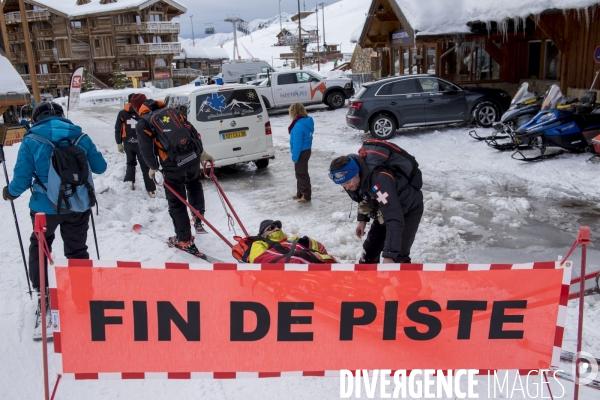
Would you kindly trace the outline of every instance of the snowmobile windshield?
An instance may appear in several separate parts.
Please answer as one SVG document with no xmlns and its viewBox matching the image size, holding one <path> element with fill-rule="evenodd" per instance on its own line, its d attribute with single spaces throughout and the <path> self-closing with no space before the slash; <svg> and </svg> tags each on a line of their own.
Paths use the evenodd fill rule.
<svg viewBox="0 0 600 400">
<path fill-rule="evenodd" d="M 511 102 L 511 106 L 514 106 L 518 104 L 522 104 L 526 101 L 536 97 L 535 96 L 534 93 L 529 92 L 528 88 L 529 84 L 525 81 L 519 88 L 517 92 L 513 98 Z"/>
<path fill-rule="evenodd" d="M 541 110 L 543 111 L 552 109 L 556 108 L 559 102 L 563 97 L 562 93 L 557 85 L 552 85 L 547 95 L 542 104 Z"/>
</svg>

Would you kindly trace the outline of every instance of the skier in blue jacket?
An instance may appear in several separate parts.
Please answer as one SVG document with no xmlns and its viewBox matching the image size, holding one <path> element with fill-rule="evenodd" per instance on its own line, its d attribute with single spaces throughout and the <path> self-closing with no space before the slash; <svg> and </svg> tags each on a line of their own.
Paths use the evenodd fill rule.
<svg viewBox="0 0 600 400">
<path fill-rule="evenodd" d="M 308 173 L 308 162 L 310 158 L 314 128 L 314 120 L 308 115 L 304 106 L 300 103 L 294 103 L 289 107 L 289 112 L 292 122 L 288 129 L 290 136 L 290 147 L 292 160 L 295 164 L 295 173 L 297 181 L 297 191 L 293 198 L 299 202 L 303 203 L 311 201 L 311 188 L 310 177 Z"/>
<path fill-rule="evenodd" d="M 63 108 L 57 103 L 41 102 L 32 112 L 32 119 L 33 125 L 24 137 L 19 150 L 14 170 L 14 177 L 8 186 L 3 189 L 3 200 L 14 200 L 30 188 L 32 193 L 29 202 L 30 214 L 33 224 L 36 213 L 41 212 L 46 214 L 47 229 L 45 234 L 50 250 L 55 236 L 55 231 L 59 226 L 64 245 L 64 253 L 66 258 L 85 259 L 89 258 L 86 241 L 91 209 L 84 212 L 62 212 L 58 215 L 51 204 L 45 190 L 41 187 L 47 185 L 50 160 L 54 148 L 49 145 L 31 137 L 30 133 L 38 135 L 56 144 L 61 140 L 67 139 L 73 141 L 82 135 L 82 129 L 63 117 Z M 85 151 L 89 165 L 93 173 L 101 174 L 106 171 L 107 163 L 92 141 L 87 135 L 83 135 L 77 145 Z M 32 286 L 39 292 L 40 287 L 39 276 L 38 240 L 33 232 L 30 238 L 29 257 L 29 270 Z"/>
</svg>

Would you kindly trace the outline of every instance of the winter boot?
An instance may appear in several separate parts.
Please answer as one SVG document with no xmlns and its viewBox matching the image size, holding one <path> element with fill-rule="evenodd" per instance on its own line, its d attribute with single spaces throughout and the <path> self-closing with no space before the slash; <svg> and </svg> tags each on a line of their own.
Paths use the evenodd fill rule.
<svg viewBox="0 0 600 400">
<path fill-rule="evenodd" d="M 135 183 L 133 182 L 130 183 L 130 188 L 131 190 L 135 190 Z"/>
<path fill-rule="evenodd" d="M 194 216 L 192 220 L 194 225 L 195 232 L 198 234 L 204 234 L 208 233 L 205 229 L 202 223 L 201 219 L 196 216 Z"/>
<path fill-rule="evenodd" d="M 312 201 L 310 199 L 306 199 L 304 195 L 299 199 L 298 200 L 299 203 L 304 203 Z"/>
<path fill-rule="evenodd" d="M 181 250 L 194 255 L 201 253 L 199 251 L 195 245 L 194 240 L 195 238 L 192 236 L 189 241 L 179 241 L 177 237 L 173 236 L 175 237 L 169 237 L 168 241 L 168 245 L 171 247 L 175 247 Z"/>
<path fill-rule="evenodd" d="M 37 303 L 36 316 L 33 334 L 33 340 L 37 341 L 42 340 L 42 326 L 41 303 L 41 294 L 36 291 L 37 295 Z M 51 312 L 50 307 L 50 301 L 48 293 L 46 295 L 46 339 L 52 340 L 53 336 Z"/>
<path fill-rule="evenodd" d="M 148 193 L 151 198 L 155 198 L 156 196 L 156 192 L 154 191 L 148 191 Z"/>
<path fill-rule="evenodd" d="M 295 195 L 291 198 L 294 200 L 298 200 L 303 196 L 299 195 Z"/>
</svg>

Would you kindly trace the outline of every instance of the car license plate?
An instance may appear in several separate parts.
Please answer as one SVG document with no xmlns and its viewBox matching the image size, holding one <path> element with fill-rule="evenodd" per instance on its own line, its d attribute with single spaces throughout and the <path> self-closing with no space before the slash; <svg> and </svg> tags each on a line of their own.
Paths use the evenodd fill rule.
<svg viewBox="0 0 600 400">
<path fill-rule="evenodd" d="M 246 131 L 236 131 L 238 132 L 234 132 L 223 134 L 222 135 L 223 140 L 239 138 L 247 136 Z"/>
</svg>

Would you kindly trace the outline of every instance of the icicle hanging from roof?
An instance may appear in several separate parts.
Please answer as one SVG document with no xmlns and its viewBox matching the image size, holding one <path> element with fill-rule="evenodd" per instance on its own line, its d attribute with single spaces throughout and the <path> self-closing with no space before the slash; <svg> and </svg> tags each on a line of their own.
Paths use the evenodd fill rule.
<svg viewBox="0 0 600 400">
<path fill-rule="evenodd" d="M 90 0 L 77 0 L 76 4 L 78 5 L 82 5 L 90 3 Z"/>
</svg>

